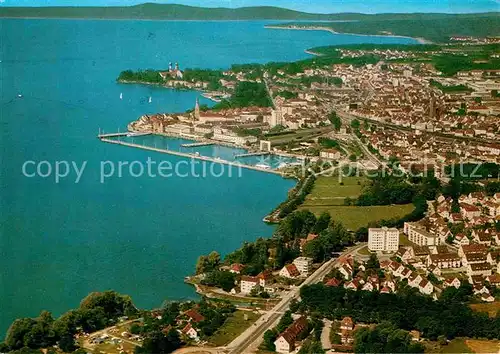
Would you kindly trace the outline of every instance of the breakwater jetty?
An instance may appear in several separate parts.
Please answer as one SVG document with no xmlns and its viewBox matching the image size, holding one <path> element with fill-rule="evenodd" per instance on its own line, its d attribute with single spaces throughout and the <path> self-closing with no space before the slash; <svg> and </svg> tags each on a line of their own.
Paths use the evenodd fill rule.
<svg viewBox="0 0 500 354">
<path fill-rule="evenodd" d="M 274 170 L 262 168 L 255 166 L 247 165 L 235 162 L 224 160 L 217 158 L 209 157 L 196 154 L 175 151 L 153 147 L 111 139 L 104 137 L 99 139 L 106 143 L 121 145 L 151 151 L 187 158 L 195 159 L 210 162 L 223 164 L 236 167 L 241 168 L 263 172 L 270 173 L 282 176 L 282 172 Z"/>
<path fill-rule="evenodd" d="M 99 139 L 117 137 L 121 137 L 125 136 L 130 137 L 135 137 L 148 135 L 152 134 L 150 133 L 144 132 L 146 133 L 138 132 L 122 132 L 124 133 L 117 132 L 119 133 L 99 134 L 97 136 Z"/>
<path fill-rule="evenodd" d="M 196 142 L 198 143 L 193 143 L 181 144 L 181 147 L 190 148 L 206 146 L 214 145 L 216 143 L 212 142 Z"/>
<path fill-rule="evenodd" d="M 251 152 L 253 153 L 249 153 L 237 154 L 233 157 L 238 158 L 244 157 L 259 156 L 263 156 L 270 155 L 270 152 Z"/>
</svg>

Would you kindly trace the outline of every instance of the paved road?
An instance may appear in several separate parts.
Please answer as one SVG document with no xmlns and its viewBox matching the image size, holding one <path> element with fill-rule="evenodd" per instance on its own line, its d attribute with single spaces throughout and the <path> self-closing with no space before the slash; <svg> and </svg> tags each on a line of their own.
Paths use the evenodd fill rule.
<svg viewBox="0 0 500 354">
<path fill-rule="evenodd" d="M 263 79 L 263 81 L 265 85 L 269 98 L 270 97 L 272 104 L 272 108 L 275 109 L 277 107 L 273 96 L 271 91 L 269 87 L 266 79 Z"/>
<path fill-rule="evenodd" d="M 299 297 L 300 290 L 303 286 L 319 282 L 325 276 L 329 273 L 334 265 L 338 263 L 338 259 L 332 259 L 324 264 L 310 276 L 299 286 L 290 291 L 272 310 L 262 316 L 254 325 L 249 328 L 227 346 L 230 354 L 251 353 L 256 351 L 263 339 L 263 334 L 268 330 L 274 328 L 282 315 L 282 313 L 288 309 L 292 300 Z M 365 246 L 365 244 L 361 244 L 350 248 L 345 252 L 344 252 L 342 256 L 351 255 L 357 252 L 357 250 Z"/>
<path fill-rule="evenodd" d="M 327 350 L 331 348 L 332 346 L 330 339 L 330 335 L 332 326 L 332 321 L 324 319 L 323 321 L 324 325 L 321 335 L 321 341 L 323 349 Z"/>
<path fill-rule="evenodd" d="M 381 161 L 371 152 L 369 150 L 366 145 L 362 142 L 357 135 L 353 133 L 352 135 L 356 141 L 357 141 L 359 146 L 364 150 L 365 156 L 369 158 L 372 162 L 379 166 L 383 166 L 386 164 Z M 347 122 L 349 125 L 351 120 L 357 118 L 343 111 L 338 110 L 337 113 L 340 118 L 345 122 Z"/>
</svg>

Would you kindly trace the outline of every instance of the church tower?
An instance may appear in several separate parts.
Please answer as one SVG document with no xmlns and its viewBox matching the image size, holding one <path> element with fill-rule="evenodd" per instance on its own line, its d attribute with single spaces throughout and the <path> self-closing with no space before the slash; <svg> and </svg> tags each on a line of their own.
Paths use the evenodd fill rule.
<svg viewBox="0 0 500 354">
<path fill-rule="evenodd" d="M 429 114 L 429 118 L 434 118 L 436 113 L 436 100 L 434 95 L 432 95 L 430 101 Z"/>
<path fill-rule="evenodd" d="M 200 120 L 200 111 L 199 100 L 200 99 L 196 98 L 196 102 L 195 106 L 194 115 L 195 120 Z"/>
</svg>

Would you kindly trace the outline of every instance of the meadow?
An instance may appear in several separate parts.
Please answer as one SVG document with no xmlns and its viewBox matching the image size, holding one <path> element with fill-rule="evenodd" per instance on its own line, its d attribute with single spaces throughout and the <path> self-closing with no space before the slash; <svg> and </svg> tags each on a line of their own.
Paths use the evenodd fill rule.
<svg viewBox="0 0 500 354">
<path fill-rule="evenodd" d="M 322 177 L 317 178 L 312 191 L 307 197 L 305 203 L 299 208 L 309 210 L 318 216 L 323 212 L 327 212 L 331 214 L 332 219 L 342 222 L 344 226 L 351 230 L 356 230 L 369 224 L 375 222 L 385 219 L 391 219 L 397 217 L 402 217 L 413 211 L 414 207 L 412 204 L 400 205 L 374 206 L 344 206 L 345 197 L 353 199 L 360 195 L 366 182 L 365 178 L 359 177 L 343 177 L 340 181 L 338 177 Z"/>
</svg>

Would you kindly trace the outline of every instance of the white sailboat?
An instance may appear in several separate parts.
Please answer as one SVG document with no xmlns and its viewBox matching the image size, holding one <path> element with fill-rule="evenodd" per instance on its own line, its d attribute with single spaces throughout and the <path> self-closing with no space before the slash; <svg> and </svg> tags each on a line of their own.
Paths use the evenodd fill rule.
<svg viewBox="0 0 500 354">
<path fill-rule="evenodd" d="M 123 97 L 123 93 L 120 93 L 120 98 L 122 101 Z"/>
<path fill-rule="evenodd" d="M 152 97 L 150 95 L 149 99 L 149 103 L 153 102 L 152 101 Z"/>
</svg>

